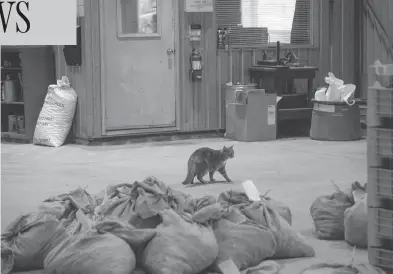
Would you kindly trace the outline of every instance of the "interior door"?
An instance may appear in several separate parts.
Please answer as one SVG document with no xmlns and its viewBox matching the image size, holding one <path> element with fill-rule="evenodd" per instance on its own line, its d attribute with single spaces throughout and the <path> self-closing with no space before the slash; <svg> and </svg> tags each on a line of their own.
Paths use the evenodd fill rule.
<svg viewBox="0 0 393 274">
<path fill-rule="evenodd" d="M 175 48 L 175 0 L 119 0 L 113 1 L 103 0 L 99 3 L 101 8 L 102 74 L 102 87 L 104 114 L 104 127 L 106 131 L 115 130 L 176 127 L 176 85 Z"/>
</svg>

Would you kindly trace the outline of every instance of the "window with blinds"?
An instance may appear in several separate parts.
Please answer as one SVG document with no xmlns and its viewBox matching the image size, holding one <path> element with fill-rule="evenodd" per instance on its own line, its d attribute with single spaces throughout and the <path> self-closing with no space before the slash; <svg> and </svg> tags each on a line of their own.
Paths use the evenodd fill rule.
<svg viewBox="0 0 393 274">
<path fill-rule="evenodd" d="M 239 48 L 244 47 L 248 48 L 259 47 L 271 43 L 275 43 L 279 40 L 281 44 L 311 45 L 311 0 L 216 0 L 216 5 L 217 27 L 221 29 L 226 28 L 230 30 L 228 39 L 229 48 Z"/>
</svg>

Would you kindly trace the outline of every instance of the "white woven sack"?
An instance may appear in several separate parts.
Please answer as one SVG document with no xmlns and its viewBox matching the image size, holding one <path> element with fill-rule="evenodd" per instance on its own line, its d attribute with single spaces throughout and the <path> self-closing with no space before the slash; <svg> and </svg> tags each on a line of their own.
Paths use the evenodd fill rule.
<svg viewBox="0 0 393 274">
<path fill-rule="evenodd" d="M 49 85 L 45 101 L 38 118 L 34 134 L 33 143 L 37 145 L 42 145 L 54 147 L 58 147 L 62 146 L 70 130 L 75 112 L 77 100 L 77 94 L 71 86 L 67 77 L 63 76 L 61 80 L 57 80 L 57 85 Z"/>
</svg>

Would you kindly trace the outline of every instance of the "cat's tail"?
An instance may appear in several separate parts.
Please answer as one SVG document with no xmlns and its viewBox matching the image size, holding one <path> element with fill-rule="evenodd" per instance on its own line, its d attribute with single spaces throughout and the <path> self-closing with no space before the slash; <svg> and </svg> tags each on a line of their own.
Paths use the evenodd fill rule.
<svg viewBox="0 0 393 274">
<path fill-rule="evenodd" d="M 187 175 L 185 179 L 182 183 L 184 185 L 186 185 L 192 183 L 194 179 L 195 169 L 196 166 L 194 162 L 190 159 L 188 162 L 187 171 Z"/>
</svg>

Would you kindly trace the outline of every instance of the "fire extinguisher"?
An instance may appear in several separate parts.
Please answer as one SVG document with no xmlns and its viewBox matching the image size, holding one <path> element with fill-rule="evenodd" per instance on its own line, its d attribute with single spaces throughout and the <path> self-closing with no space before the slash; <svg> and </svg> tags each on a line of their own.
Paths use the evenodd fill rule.
<svg viewBox="0 0 393 274">
<path fill-rule="evenodd" d="M 190 58 L 191 72 L 192 80 L 194 81 L 203 79 L 202 78 L 202 72 L 201 74 L 202 68 L 202 58 L 201 49 L 193 49 Z"/>
<path fill-rule="evenodd" d="M 201 50 L 193 49 L 191 57 L 191 64 L 192 70 L 196 71 L 201 70 L 202 70 L 202 59 Z"/>
</svg>

